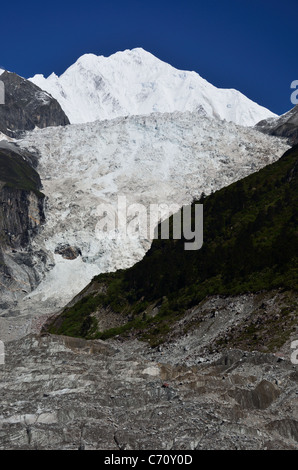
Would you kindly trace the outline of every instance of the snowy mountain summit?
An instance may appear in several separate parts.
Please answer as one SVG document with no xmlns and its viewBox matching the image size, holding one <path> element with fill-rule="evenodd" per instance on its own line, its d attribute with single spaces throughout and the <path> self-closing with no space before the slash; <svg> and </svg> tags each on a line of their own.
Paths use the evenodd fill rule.
<svg viewBox="0 0 298 470">
<path fill-rule="evenodd" d="M 71 123 L 83 123 L 134 115 L 145 115 L 158 112 L 163 113 L 170 113 L 176 111 L 185 111 L 198 112 L 246 126 L 252 126 L 261 120 L 277 116 L 267 109 L 252 101 L 235 89 L 219 89 L 209 83 L 194 71 L 181 71 L 160 60 L 150 53 L 140 48 L 115 53 L 109 57 L 86 54 L 81 57 L 59 77 L 54 72 L 47 78 L 39 74 L 30 79 L 35 84 L 52 95 L 60 104 Z"/>
</svg>

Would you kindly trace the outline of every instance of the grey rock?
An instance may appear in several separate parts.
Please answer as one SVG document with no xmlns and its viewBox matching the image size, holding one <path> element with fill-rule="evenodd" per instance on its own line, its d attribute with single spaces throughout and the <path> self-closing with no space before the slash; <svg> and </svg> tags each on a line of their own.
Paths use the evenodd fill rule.
<svg viewBox="0 0 298 470">
<path fill-rule="evenodd" d="M 256 124 L 256 128 L 261 131 L 268 134 L 280 137 L 284 137 L 288 139 L 288 140 L 291 145 L 298 144 L 298 105 L 297 105 L 286 113 L 281 116 L 277 118 L 270 118 L 266 120 L 263 120 Z"/>
<path fill-rule="evenodd" d="M 82 255 L 80 248 L 73 246 L 68 245 L 70 244 L 61 244 L 56 247 L 55 252 L 56 254 L 60 254 L 64 259 L 73 260 Z"/>
<path fill-rule="evenodd" d="M 40 266 L 45 265 L 47 256 L 38 248 L 32 249 L 32 243 L 35 237 L 41 231 L 45 221 L 44 196 L 41 191 L 41 181 L 39 175 L 34 168 L 38 158 L 29 152 L 22 150 L 15 144 L 2 141 L 0 145 L 0 289 L 1 303 L 0 312 L 3 318 L 8 316 L 13 317 L 18 316 L 18 309 L 14 309 L 16 300 L 23 297 L 35 287 L 40 280 L 39 273 Z M 8 322 L 11 337 L 12 326 Z M 3 335 L 3 321 L 0 327 Z"/>
<path fill-rule="evenodd" d="M 11 137 L 18 137 L 22 131 L 32 130 L 36 127 L 42 128 L 50 126 L 63 126 L 69 124 L 69 120 L 62 109 L 59 103 L 49 94 L 45 92 L 31 82 L 21 77 L 16 74 L 5 71 L 1 76 L 1 80 L 4 84 L 5 88 L 5 104 L 0 106 L 0 131 L 5 134 Z"/>
</svg>

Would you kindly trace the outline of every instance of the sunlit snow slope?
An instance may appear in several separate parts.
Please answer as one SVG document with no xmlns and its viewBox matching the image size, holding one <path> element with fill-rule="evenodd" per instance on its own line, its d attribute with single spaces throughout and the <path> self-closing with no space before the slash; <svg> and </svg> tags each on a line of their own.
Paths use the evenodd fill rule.
<svg viewBox="0 0 298 470">
<path fill-rule="evenodd" d="M 195 72 L 177 70 L 173 67 L 140 48 L 115 53 L 109 57 L 86 54 L 81 57 L 59 77 L 53 73 L 47 79 L 42 75 L 36 75 L 30 80 L 44 90 L 50 93 L 59 102 L 69 119 L 71 123 L 81 123 L 92 122 L 99 119 L 110 119 L 122 116 L 150 114 L 154 112 L 197 111 L 215 117 L 246 126 L 252 126 L 261 120 L 276 116 L 267 109 L 255 103 L 238 91 L 233 89 L 220 89 L 213 86 Z"/>
</svg>

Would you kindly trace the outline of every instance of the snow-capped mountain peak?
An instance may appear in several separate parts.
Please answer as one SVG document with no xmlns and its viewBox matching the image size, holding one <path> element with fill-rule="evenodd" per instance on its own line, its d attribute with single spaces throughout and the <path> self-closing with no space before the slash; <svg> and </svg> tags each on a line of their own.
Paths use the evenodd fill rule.
<svg viewBox="0 0 298 470">
<path fill-rule="evenodd" d="M 38 254 L 43 249 L 48 264 L 45 268 L 37 262 L 38 278 L 45 277 L 41 284 L 24 301 L 23 308 L 34 310 L 31 303 L 37 302 L 38 310 L 54 311 L 61 308 L 88 284 L 93 277 L 101 272 L 109 272 L 131 266 L 142 258 L 151 245 L 151 239 L 143 237 L 138 231 L 136 236 L 127 236 L 120 228 L 117 237 L 111 238 L 104 232 L 99 235 L 95 228 L 99 219 L 98 206 L 102 204 L 117 206 L 119 196 L 127 197 L 127 206 L 140 203 L 149 213 L 151 204 L 174 204 L 180 207 L 190 203 L 194 198 L 198 199 L 203 191 L 207 194 L 229 184 L 278 159 L 288 148 L 286 143 L 250 128 L 239 126 L 193 112 L 159 113 L 144 116 L 132 116 L 105 121 L 33 130 L 17 142 L 19 146 L 39 156 L 37 169 L 40 175 L 44 193 L 47 197 L 46 222 L 41 233 L 33 240 Z M 75 259 L 65 259 L 59 252 L 61 246 L 70 246 L 82 254 Z"/>
<path fill-rule="evenodd" d="M 181 71 L 162 61 L 140 47 L 130 50 L 120 51 L 108 57 L 86 54 L 82 56 L 59 77 L 54 72 L 47 78 L 39 74 L 30 79 L 34 83 L 57 99 L 72 123 L 82 123 L 133 115 L 146 115 L 155 112 L 165 113 L 179 111 L 198 111 L 204 114 L 247 126 L 254 125 L 261 120 L 276 116 L 272 112 L 252 101 L 235 89 L 219 89 L 209 83 L 194 71 Z"/>
</svg>

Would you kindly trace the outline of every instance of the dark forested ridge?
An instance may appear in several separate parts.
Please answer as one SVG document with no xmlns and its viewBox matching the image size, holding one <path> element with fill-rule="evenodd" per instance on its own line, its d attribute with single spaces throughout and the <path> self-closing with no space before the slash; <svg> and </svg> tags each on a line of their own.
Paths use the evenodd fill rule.
<svg viewBox="0 0 298 470">
<path fill-rule="evenodd" d="M 285 290 L 298 290 L 298 244 L 297 240 L 298 226 L 298 145 L 284 154 L 279 161 L 233 184 L 195 202 L 204 203 L 204 245 L 199 251 L 184 251 L 185 240 L 155 240 L 151 248 L 142 260 L 130 269 L 97 276 L 72 306 L 68 308 L 48 326 L 48 330 L 53 333 L 90 338 L 108 338 L 118 334 L 125 335 L 136 332 L 139 338 L 149 339 L 154 343 L 155 334 L 160 339 L 168 330 L 169 326 L 179 319 L 187 309 L 200 303 L 204 298 L 214 295 L 232 295 L 281 288 Z M 100 309 L 106 309 L 119 316 L 119 327 L 104 331 L 99 331 L 97 317 L 93 314 Z M 153 316 L 150 313 L 153 308 L 159 312 Z"/>
</svg>

